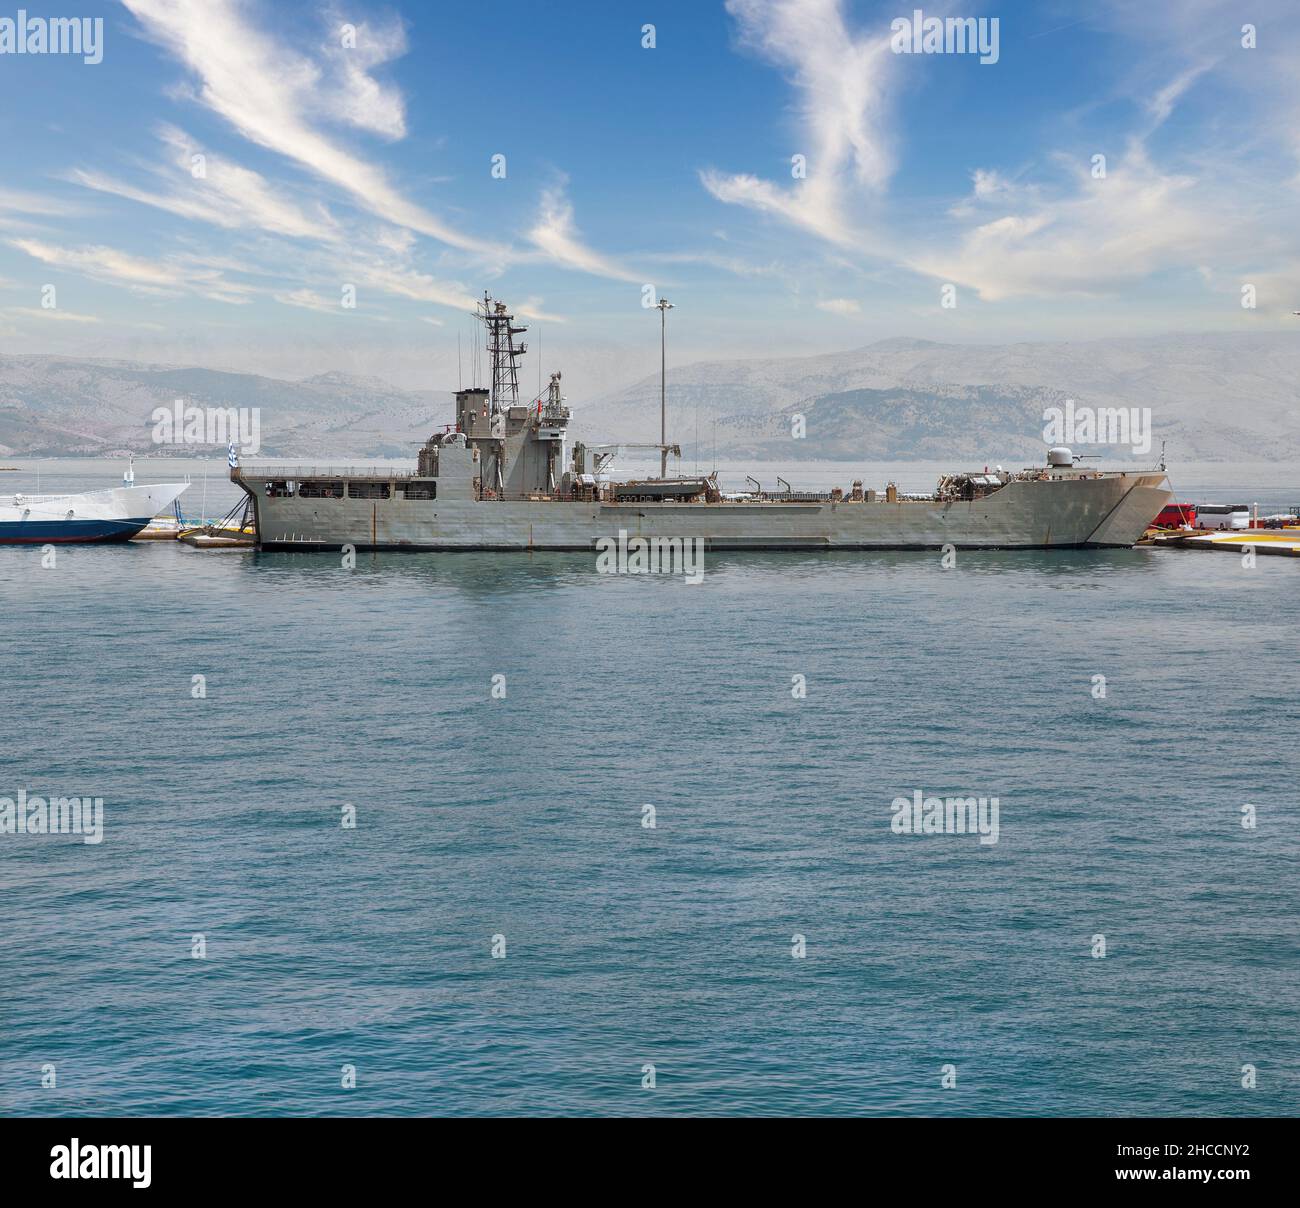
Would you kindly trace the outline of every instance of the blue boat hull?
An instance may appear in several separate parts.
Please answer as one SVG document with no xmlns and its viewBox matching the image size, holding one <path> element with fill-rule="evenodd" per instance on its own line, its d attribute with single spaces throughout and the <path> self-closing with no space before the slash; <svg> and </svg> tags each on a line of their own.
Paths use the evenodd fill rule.
<svg viewBox="0 0 1300 1208">
<path fill-rule="evenodd" d="M 150 517 L 112 520 L 49 520 L 0 523 L 0 544 L 40 544 L 127 541 L 149 523 Z"/>
</svg>

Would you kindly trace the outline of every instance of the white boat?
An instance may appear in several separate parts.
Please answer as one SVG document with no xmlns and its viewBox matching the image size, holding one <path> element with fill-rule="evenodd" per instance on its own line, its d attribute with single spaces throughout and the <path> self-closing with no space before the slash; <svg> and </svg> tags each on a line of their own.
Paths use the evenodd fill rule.
<svg viewBox="0 0 1300 1208">
<path fill-rule="evenodd" d="M 129 485 L 78 494 L 48 495 L 24 495 L 20 493 L 0 496 L 0 544 L 29 544 L 127 541 L 146 526 L 152 518 L 172 505 L 189 484 L 153 484 L 141 486 Z"/>
</svg>

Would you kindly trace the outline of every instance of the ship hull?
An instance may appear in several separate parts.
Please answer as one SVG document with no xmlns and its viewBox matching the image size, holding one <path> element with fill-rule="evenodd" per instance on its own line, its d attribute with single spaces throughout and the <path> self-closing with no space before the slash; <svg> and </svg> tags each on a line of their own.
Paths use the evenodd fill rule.
<svg viewBox="0 0 1300 1208">
<path fill-rule="evenodd" d="M 129 540 L 149 523 L 150 517 L 110 521 L 61 522 L 51 521 L 0 523 L 0 544 L 29 544 L 107 542 L 123 542 Z"/>
<path fill-rule="evenodd" d="M 237 480 L 256 503 L 259 545 L 265 549 L 371 549 L 460 551 L 592 550 L 601 538 L 697 538 L 712 550 L 925 550 L 951 545 L 967 549 L 1017 549 L 1130 547 L 1172 495 L 1161 472 L 1140 472 L 1013 482 L 977 501 L 811 501 L 614 503 L 552 500 L 401 499 L 326 499 L 267 495 L 268 476 L 244 471 Z"/>
<path fill-rule="evenodd" d="M 20 495 L 0 498 L 0 544 L 53 544 L 125 542 L 144 528 L 157 513 L 170 506 L 185 488 L 185 483 L 141 486 L 126 486 L 74 495 L 27 497 Z"/>
</svg>

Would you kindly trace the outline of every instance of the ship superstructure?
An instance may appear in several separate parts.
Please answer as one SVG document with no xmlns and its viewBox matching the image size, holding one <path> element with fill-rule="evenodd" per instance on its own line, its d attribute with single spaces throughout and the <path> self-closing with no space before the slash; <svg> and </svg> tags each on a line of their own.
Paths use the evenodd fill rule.
<svg viewBox="0 0 1300 1208">
<path fill-rule="evenodd" d="M 362 467 L 248 465 L 232 467 L 231 477 L 253 500 L 259 544 L 266 549 L 355 547 L 445 550 L 590 550 L 604 537 L 699 538 L 713 549 L 816 549 L 1035 548 L 1132 546 L 1172 496 L 1163 468 L 1106 471 L 1079 467 L 1068 449 L 1052 449 L 1046 466 L 945 475 L 930 494 L 901 494 L 892 483 L 879 492 L 855 481 L 849 491 L 812 492 L 722 491 L 715 474 L 618 480 L 609 473 L 609 446 L 566 448 L 570 416 L 556 371 L 543 392 L 529 403 L 520 403 L 518 363 L 528 347 L 515 339 L 526 332 L 503 303 L 485 296 L 477 311 L 485 330 L 492 385 L 461 388 L 455 395 L 455 423 L 420 447 L 414 470 Z M 665 454 L 672 446 L 651 446 Z"/>
</svg>

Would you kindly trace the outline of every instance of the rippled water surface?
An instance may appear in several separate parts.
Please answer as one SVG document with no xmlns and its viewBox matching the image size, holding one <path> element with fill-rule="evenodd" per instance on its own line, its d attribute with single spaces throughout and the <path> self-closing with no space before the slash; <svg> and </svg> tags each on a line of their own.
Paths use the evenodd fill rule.
<svg viewBox="0 0 1300 1208">
<path fill-rule="evenodd" d="M 1300 1088 L 1296 603 L 1300 560 L 1154 551 L 963 553 L 950 571 L 932 554 L 710 555 L 701 585 L 664 577 L 600 577 L 586 555 L 363 555 L 346 571 L 336 555 L 202 552 L 171 544 L 63 548 L 48 569 L 36 549 L 0 548 L 0 792 L 102 796 L 105 840 L 0 834 L 0 977 L 5 1003 L 0 1102 L 10 1113 L 548 1113 L 1293 1114 Z M 915 792 L 999 797 L 1000 840 L 892 834 L 890 803 Z M 1242 804 L 1258 807 L 1258 829 L 1240 826 Z M 1242 1065 L 1258 1067 L 1258 1087 L 1241 1089 Z M 357 829 L 340 828 L 343 805 L 356 806 Z M 356 1089 L 340 1088 L 343 1065 L 356 1066 Z M 57 1087 L 40 1087 L 43 1064 L 56 1066 Z"/>
</svg>

